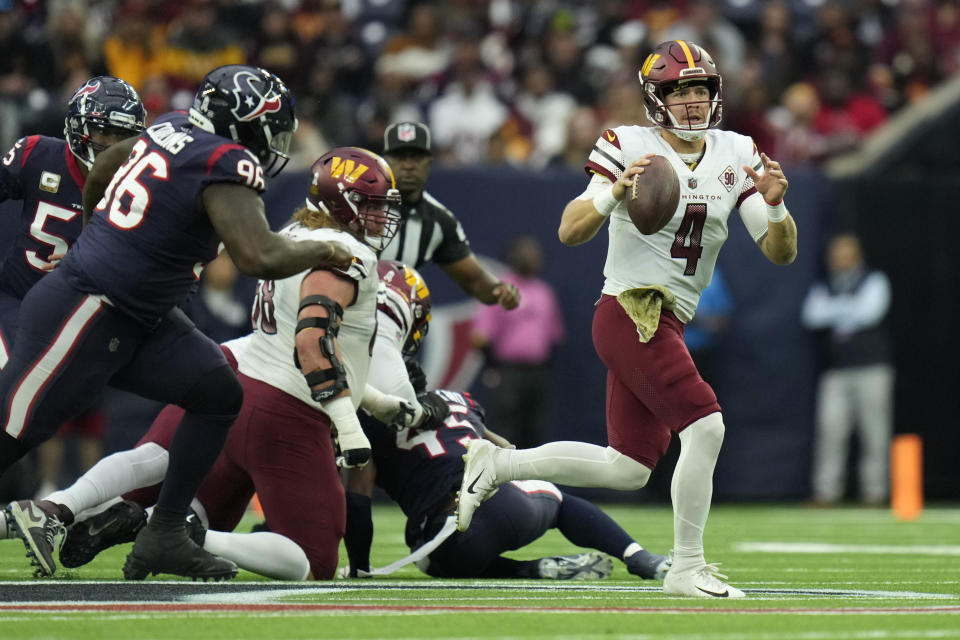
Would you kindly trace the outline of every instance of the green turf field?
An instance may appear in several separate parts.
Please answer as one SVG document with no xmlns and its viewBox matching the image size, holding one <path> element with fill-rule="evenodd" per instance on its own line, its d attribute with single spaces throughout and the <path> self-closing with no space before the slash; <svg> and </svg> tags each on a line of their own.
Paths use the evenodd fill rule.
<svg viewBox="0 0 960 640">
<path fill-rule="evenodd" d="M 960 508 L 928 508 L 918 522 L 897 523 L 887 510 L 717 505 L 712 512 L 707 533 L 707 554 L 749 597 L 743 600 L 698 600 L 664 597 L 656 584 L 633 579 L 619 563 L 611 579 L 593 582 L 515 581 L 434 581 L 410 567 L 384 579 L 305 583 L 266 582 L 246 572 L 227 585 L 169 582 L 154 578 L 142 583 L 122 583 L 120 573 L 126 547 L 111 550 L 83 569 L 58 572 L 56 580 L 33 580 L 20 541 L 0 541 L 0 639 L 36 638 L 195 638 L 226 639 L 387 638 L 395 640 L 421 638 L 669 638 L 721 640 L 960 638 Z M 666 507 L 617 505 L 606 509 L 645 546 L 664 553 L 670 547 L 672 514 Z M 405 555 L 399 511 L 379 506 L 375 512 L 376 536 L 373 564 L 383 565 Z M 552 533 L 514 556 L 520 559 L 576 551 L 558 534 Z"/>
</svg>

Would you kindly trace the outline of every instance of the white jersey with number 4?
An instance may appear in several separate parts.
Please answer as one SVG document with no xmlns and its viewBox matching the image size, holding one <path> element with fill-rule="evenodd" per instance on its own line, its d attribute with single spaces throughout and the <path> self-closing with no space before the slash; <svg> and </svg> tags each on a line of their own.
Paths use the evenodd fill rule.
<svg viewBox="0 0 960 640">
<path fill-rule="evenodd" d="M 240 372 L 288 393 L 311 406 L 321 408 L 313 399 L 303 373 L 294 365 L 295 331 L 299 309 L 301 283 L 311 271 L 307 270 L 286 279 L 258 281 L 252 314 L 253 333 L 224 344 L 237 358 Z M 376 314 L 378 285 L 377 258 L 372 249 L 348 233 L 328 228 L 310 229 L 295 222 L 280 232 L 293 240 L 336 241 L 342 243 L 356 258 L 348 270 L 337 272 L 357 282 L 357 295 L 353 304 L 345 308 L 342 324 L 337 339 L 354 407 L 358 407 L 365 389 L 369 369 L 371 345 L 377 329 Z"/>
<path fill-rule="evenodd" d="M 673 217 L 663 229 L 651 235 L 644 235 L 633 225 L 626 208 L 626 198 L 617 205 L 610 218 L 608 252 L 605 265 L 603 293 L 614 296 L 628 289 L 653 285 L 665 286 L 677 296 L 676 316 L 683 322 L 689 322 L 693 317 L 702 292 L 710 282 L 720 248 L 727 238 L 729 214 L 750 196 L 761 198 L 742 166 L 750 166 L 760 173 L 762 163 L 752 139 L 733 132 L 712 129 L 707 132 L 705 154 L 691 170 L 654 127 L 622 126 L 602 132 L 588 160 L 585 169 L 607 188 L 624 173 L 624 169 L 645 154 L 654 153 L 668 158 L 680 181 L 680 200 Z M 761 208 L 753 207 L 749 216 L 741 209 L 741 216 L 754 241 L 759 240 L 767 230 L 766 217 Z"/>
</svg>

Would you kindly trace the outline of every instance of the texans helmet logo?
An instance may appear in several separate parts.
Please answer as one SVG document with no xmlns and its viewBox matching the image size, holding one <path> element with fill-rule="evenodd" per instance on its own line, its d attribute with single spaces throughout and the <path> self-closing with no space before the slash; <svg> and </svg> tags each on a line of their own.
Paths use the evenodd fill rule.
<svg viewBox="0 0 960 640">
<path fill-rule="evenodd" d="M 71 102 L 81 96 L 96 93 L 94 92 L 98 91 L 101 85 L 99 81 L 88 81 L 84 86 L 77 90 L 71 99 Z"/>
<path fill-rule="evenodd" d="M 233 92 L 236 100 L 236 105 L 231 111 L 238 121 L 251 121 L 267 113 L 276 112 L 280 110 L 282 103 L 280 95 L 274 93 L 270 95 L 265 95 L 271 88 L 264 78 L 247 71 L 241 71 L 234 75 L 235 88 Z"/>
</svg>

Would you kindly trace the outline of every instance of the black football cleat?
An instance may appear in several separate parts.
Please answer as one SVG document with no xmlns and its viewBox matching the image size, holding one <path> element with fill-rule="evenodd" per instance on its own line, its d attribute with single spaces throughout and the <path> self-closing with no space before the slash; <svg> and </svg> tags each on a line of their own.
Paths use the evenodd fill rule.
<svg viewBox="0 0 960 640">
<path fill-rule="evenodd" d="M 203 547 L 207 530 L 196 511 L 191 509 L 187 517 L 186 522 L 187 533 L 191 540 L 200 547 Z"/>
<path fill-rule="evenodd" d="M 124 500 L 95 515 L 76 523 L 68 529 L 66 538 L 60 550 L 61 565 L 68 568 L 80 567 L 90 562 L 102 551 L 113 546 L 134 541 L 138 532 L 143 528 L 147 520 L 146 512 L 135 502 Z"/>
<path fill-rule="evenodd" d="M 158 529 L 147 524 L 137 535 L 133 549 L 127 557 L 123 570 L 124 578 L 128 580 L 143 580 L 149 575 L 156 575 L 161 573 L 177 575 L 193 579 L 220 581 L 234 578 L 239 568 L 232 561 L 217 557 L 198 546 L 189 536 L 186 527 L 171 531 Z"/>
</svg>

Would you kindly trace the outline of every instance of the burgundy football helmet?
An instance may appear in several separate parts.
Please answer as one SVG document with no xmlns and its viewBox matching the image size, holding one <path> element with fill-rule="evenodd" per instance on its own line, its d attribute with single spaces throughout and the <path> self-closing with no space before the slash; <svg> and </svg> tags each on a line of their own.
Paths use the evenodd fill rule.
<svg viewBox="0 0 960 640">
<path fill-rule="evenodd" d="M 311 167 L 312 176 L 307 199 L 307 207 L 322 211 L 332 216 L 347 230 L 378 252 L 387 246 L 399 228 L 400 216 L 398 206 L 401 200 L 392 171 L 387 163 L 378 155 L 358 147 L 340 147 L 332 150 L 320 157 Z"/>
<path fill-rule="evenodd" d="M 638 74 L 642 85 L 643 98 L 648 117 L 652 123 L 670 130 L 684 140 L 700 139 L 704 136 L 707 129 L 718 126 L 722 118 L 722 80 L 715 64 L 706 50 L 694 43 L 682 40 L 673 40 L 658 45 L 645 60 Z M 710 92 L 708 120 L 701 124 L 680 124 L 666 106 L 665 97 L 673 91 L 691 84 L 704 84 Z"/>
<path fill-rule="evenodd" d="M 432 304 L 429 290 L 422 277 L 415 269 L 397 261 L 383 260 L 378 262 L 379 278 L 385 289 L 385 299 L 378 303 L 379 308 L 398 321 L 398 327 L 409 323 L 410 329 L 403 347 L 403 355 L 408 356 L 418 352 L 422 341 L 428 332 L 431 316 L 430 312 Z M 397 315 L 406 315 L 404 306 L 409 309 L 409 322 L 403 322 Z"/>
</svg>

